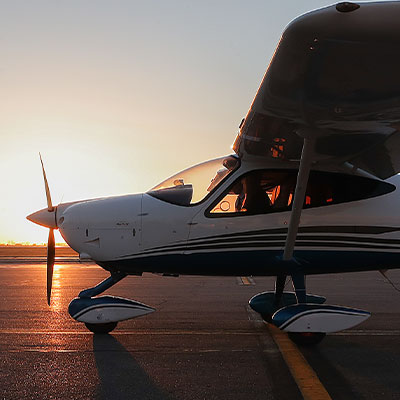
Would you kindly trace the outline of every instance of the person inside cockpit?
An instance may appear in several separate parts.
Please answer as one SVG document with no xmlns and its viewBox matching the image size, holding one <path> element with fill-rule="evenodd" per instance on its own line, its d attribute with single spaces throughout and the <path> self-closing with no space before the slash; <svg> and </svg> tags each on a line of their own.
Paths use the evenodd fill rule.
<svg viewBox="0 0 400 400">
<path fill-rule="evenodd" d="M 269 197 L 265 190 L 262 188 L 259 174 L 254 173 L 243 177 L 241 180 L 242 189 L 236 201 L 235 206 L 237 212 L 246 211 L 246 213 L 251 215 L 258 214 L 266 213 L 270 210 L 271 206 L 271 202 Z"/>
</svg>

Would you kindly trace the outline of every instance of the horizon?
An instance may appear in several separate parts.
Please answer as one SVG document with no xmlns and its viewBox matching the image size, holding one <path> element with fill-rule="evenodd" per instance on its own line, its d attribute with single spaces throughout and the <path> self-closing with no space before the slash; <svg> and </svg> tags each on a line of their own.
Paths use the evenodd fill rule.
<svg viewBox="0 0 400 400">
<path fill-rule="evenodd" d="M 38 247 L 43 246 L 47 247 L 47 242 L 36 243 L 28 242 L 22 242 L 9 241 L 5 242 L 0 242 L 0 247 L 12 247 L 27 246 Z M 55 243 L 56 248 L 57 247 L 70 247 L 65 241 L 63 242 L 59 242 Z"/>
</svg>

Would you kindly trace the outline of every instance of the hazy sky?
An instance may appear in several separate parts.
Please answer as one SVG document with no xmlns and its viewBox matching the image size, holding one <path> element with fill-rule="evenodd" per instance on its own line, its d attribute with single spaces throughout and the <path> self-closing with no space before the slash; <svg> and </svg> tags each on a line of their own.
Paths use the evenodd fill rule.
<svg viewBox="0 0 400 400">
<path fill-rule="evenodd" d="M 41 1 L 0 1 L 0 179 L 1 195 L 0 210 L 0 242 L 15 241 L 46 242 L 48 231 L 25 220 L 25 215 L 47 206 L 38 152 L 42 152 L 54 204 L 72 200 L 145 191 L 173 173 L 192 164 L 230 153 L 240 120 L 246 114 L 284 27 L 295 17 L 310 10 L 331 4 L 330 1 L 316 0 L 188 1 L 117 0 Z"/>
</svg>

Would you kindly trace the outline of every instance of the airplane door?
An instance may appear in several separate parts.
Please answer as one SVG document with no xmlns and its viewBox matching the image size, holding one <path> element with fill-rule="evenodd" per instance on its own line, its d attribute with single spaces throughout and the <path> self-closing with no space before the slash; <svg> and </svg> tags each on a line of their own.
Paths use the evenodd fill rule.
<svg viewBox="0 0 400 400">
<path fill-rule="evenodd" d="M 230 268 L 231 272 L 240 259 L 248 261 L 248 252 L 252 251 L 252 260 L 256 260 L 256 255 L 260 256 L 261 264 L 265 265 L 267 255 L 274 259 L 280 254 L 284 248 L 288 223 L 290 216 L 290 208 L 293 195 L 293 180 L 287 172 L 253 171 L 240 177 L 228 187 L 222 188 L 220 194 L 215 196 L 193 217 L 187 247 L 185 254 L 189 256 L 203 254 L 199 257 L 190 257 L 199 259 L 208 264 L 210 268 Z M 225 272 L 219 270 L 220 274 Z"/>
</svg>

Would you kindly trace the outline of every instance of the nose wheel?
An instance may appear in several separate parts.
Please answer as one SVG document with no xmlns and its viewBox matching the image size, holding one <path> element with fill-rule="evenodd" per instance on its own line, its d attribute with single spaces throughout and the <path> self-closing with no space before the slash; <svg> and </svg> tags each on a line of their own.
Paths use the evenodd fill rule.
<svg viewBox="0 0 400 400">
<path fill-rule="evenodd" d="M 111 276 L 92 288 L 81 291 L 78 297 L 72 300 L 68 308 L 69 313 L 76 321 L 84 323 L 88 330 L 96 334 L 107 334 L 115 329 L 119 321 L 127 320 L 149 314 L 155 311 L 155 309 L 142 303 L 129 299 L 112 296 L 105 296 L 95 297 L 111 287 L 126 276 L 124 273 L 112 273 Z"/>
<path fill-rule="evenodd" d="M 89 323 L 85 323 L 85 325 L 88 329 L 89 330 L 95 334 L 107 334 L 114 330 L 118 323 L 116 322 L 110 322 L 108 323 L 103 323 L 97 324 Z"/>
</svg>

